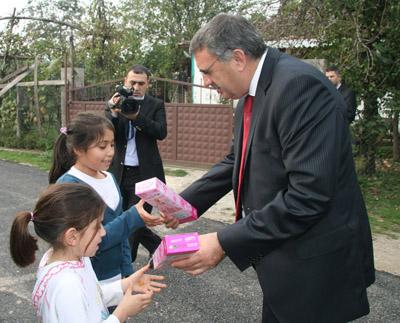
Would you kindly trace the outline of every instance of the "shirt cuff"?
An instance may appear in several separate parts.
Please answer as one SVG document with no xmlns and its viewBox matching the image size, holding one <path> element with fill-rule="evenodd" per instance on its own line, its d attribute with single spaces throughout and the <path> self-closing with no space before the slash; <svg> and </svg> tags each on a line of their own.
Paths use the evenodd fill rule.
<svg viewBox="0 0 400 323">
<path fill-rule="evenodd" d="M 121 300 L 123 296 L 123 292 L 121 284 L 121 279 L 119 279 L 113 282 L 100 284 L 103 295 L 103 300 L 107 307 L 118 305 Z"/>
<path fill-rule="evenodd" d="M 102 322 L 107 323 L 120 323 L 119 319 L 114 315 L 112 314 L 104 321 Z"/>
</svg>

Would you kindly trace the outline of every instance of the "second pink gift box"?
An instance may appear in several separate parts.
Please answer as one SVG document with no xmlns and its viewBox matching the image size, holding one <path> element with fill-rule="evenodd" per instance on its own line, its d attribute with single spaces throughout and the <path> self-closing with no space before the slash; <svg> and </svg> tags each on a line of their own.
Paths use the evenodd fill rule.
<svg viewBox="0 0 400 323">
<path fill-rule="evenodd" d="M 200 246 L 199 241 L 199 237 L 197 232 L 190 232 L 192 233 L 187 233 L 170 235 L 166 235 L 163 239 L 159 246 L 153 254 L 152 261 L 154 269 L 157 269 L 171 262 L 171 260 L 180 258 L 188 254 L 198 251 Z"/>
</svg>

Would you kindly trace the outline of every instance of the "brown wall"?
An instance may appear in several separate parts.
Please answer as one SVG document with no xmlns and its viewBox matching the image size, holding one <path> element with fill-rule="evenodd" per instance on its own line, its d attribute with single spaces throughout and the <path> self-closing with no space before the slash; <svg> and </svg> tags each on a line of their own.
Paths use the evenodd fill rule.
<svg viewBox="0 0 400 323">
<path fill-rule="evenodd" d="M 219 105 L 205 104 L 201 105 L 178 103 L 166 103 L 166 108 L 168 131 L 168 135 L 166 139 L 159 142 L 159 146 L 162 157 L 165 162 L 180 164 L 187 164 L 209 166 L 221 160 L 229 151 L 232 138 L 233 116 L 233 109 L 231 105 Z M 67 110 L 67 123 L 79 112 L 84 111 L 90 111 L 101 114 L 104 114 L 104 102 L 94 101 L 73 101 L 69 103 Z"/>
</svg>

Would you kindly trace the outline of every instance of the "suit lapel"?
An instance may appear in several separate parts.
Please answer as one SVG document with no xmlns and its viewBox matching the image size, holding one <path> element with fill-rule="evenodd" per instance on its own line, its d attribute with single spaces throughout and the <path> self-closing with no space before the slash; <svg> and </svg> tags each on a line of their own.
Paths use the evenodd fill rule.
<svg viewBox="0 0 400 323">
<path fill-rule="evenodd" d="M 142 110 L 140 110 L 143 115 L 147 115 L 148 109 L 146 109 L 147 104 L 149 99 L 148 96 L 149 95 L 145 95 L 143 100 L 140 103 L 140 109 Z"/>
<path fill-rule="evenodd" d="M 265 105 L 265 98 L 269 86 L 272 80 L 273 71 L 277 62 L 282 54 L 277 49 L 269 48 L 265 59 L 257 86 L 256 94 L 253 101 L 251 121 L 248 140 L 245 155 L 245 161 L 244 170 L 248 160 L 248 156 L 254 135 L 255 129 L 258 123 L 259 117 L 263 109 L 267 108 Z M 242 145 L 243 131 L 243 112 L 244 98 L 241 98 L 240 102 L 240 110 L 236 111 L 240 113 L 238 117 L 238 125 L 239 129 L 238 134 L 238 140 L 236 140 L 236 144 L 235 151 L 240 155 Z M 241 158 L 235 158 L 235 182 L 234 187 L 237 188 L 237 179 L 239 175 L 240 161 Z"/>
</svg>

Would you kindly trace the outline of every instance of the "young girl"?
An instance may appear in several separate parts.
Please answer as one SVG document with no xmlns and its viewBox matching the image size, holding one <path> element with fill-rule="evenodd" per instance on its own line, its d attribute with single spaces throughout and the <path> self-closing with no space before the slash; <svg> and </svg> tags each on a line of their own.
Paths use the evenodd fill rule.
<svg viewBox="0 0 400 323">
<path fill-rule="evenodd" d="M 101 197 L 107 206 L 105 211 L 103 223 L 107 235 L 103 239 L 95 256 L 91 259 L 94 270 L 100 282 L 106 282 L 113 281 L 132 274 L 133 270 L 128 240 L 128 236 L 137 229 L 146 225 L 151 226 L 163 223 L 163 219 L 158 216 L 153 216 L 146 212 L 143 207 L 142 201 L 124 212 L 122 210 L 122 200 L 119 188 L 112 174 L 107 171 L 112 161 L 114 153 L 114 129 L 112 123 L 104 117 L 90 113 L 80 113 L 73 120 L 67 128 L 62 128 L 54 149 L 53 165 L 49 174 L 49 183 L 63 183 L 67 182 L 84 183 L 92 187 Z"/>
<path fill-rule="evenodd" d="M 39 319 L 43 322 L 123 322 L 130 316 L 137 314 L 147 306 L 151 301 L 154 291 L 158 291 L 167 286 L 159 282 L 164 277 L 144 274 L 148 267 L 144 267 L 129 277 L 112 283 L 100 285 L 93 270 L 89 257 L 94 256 L 102 239 L 105 235 L 105 231 L 101 223 L 105 207 L 104 203 L 100 196 L 87 185 L 77 184 L 57 184 L 49 186 L 39 199 L 33 212 L 21 212 L 17 214 L 12 225 L 10 236 L 10 249 L 12 258 L 17 265 L 24 267 L 35 262 L 35 252 L 38 248 L 37 239 L 29 233 L 28 224 L 32 221 L 36 234 L 51 245 L 50 249 L 46 252 L 41 260 L 37 274 L 37 279 L 32 296 L 33 304 Z M 119 303 L 112 315 L 108 314 L 107 305 L 115 305 Z"/>
</svg>

